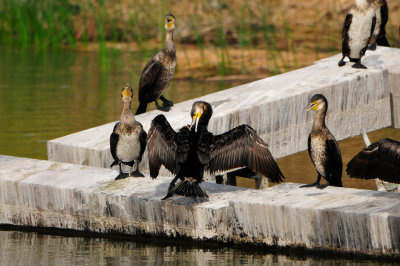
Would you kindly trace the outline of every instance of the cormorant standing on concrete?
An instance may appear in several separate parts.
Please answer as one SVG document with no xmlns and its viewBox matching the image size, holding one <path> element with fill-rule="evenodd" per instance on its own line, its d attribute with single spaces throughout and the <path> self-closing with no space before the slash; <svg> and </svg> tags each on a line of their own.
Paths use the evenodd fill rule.
<svg viewBox="0 0 400 266">
<path fill-rule="evenodd" d="M 367 0 L 356 0 L 356 6 L 350 10 L 345 19 L 342 31 L 342 58 L 337 65 L 341 66 L 345 66 L 344 58 L 347 56 L 351 62 L 355 62 L 356 63 L 351 67 L 356 68 L 362 68 L 366 69 L 366 67 L 361 64 L 361 59 L 364 55 L 370 41 L 373 32 L 375 27 L 376 21 L 375 11 L 373 7 L 369 4 Z"/>
<path fill-rule="evenodd" d="M 177 62 L 176 55 L 176 51 L 173 37 L 173 33 L 175 28 L 175 17 L 171 14 L 167 14 L 165 19 L 166 23 L 165 24 L 166 36 L 164 46 L 164 48 L 155 55 L 146 65 L 143 70 L 139 83 L 139 100 L 140 104 L 136 112 L 136 115 L 147 112 L 146 111 L 148 103 L 155 101 L 157 109 L 168 112 L 173 105 L 173 102 L 166 99 L 163 95 L 170 83 L 174 74 Z M 160 99 L 164 102 L 161 107 L 156 100 Z"/>
<path fill-rule="evenodd" d="M 325 119 L 328 107 L 327 99 L 322 94 L 316 94 L 310 99 L 309 104 L 306 109 L 306 111 L 312 110 L 316 111 L 316 117 L 315 117 L 311 132 L 308 139 L 308 149 L 309 155 L 318 173 L 317 181 L 308 185 L 304 185 L 300 187 L 310 187 L 315 186 L 322 189 L 330 185 L 342 187 L 342 183 L 341 179 L 342 175 L 342 159 L 339 147 L 334 137 L 326 126 Z M 324 185 L 320 185 L 320 180 L 322 176 L 329 182 Z"/>
<path fill-rule="evenodd" d="M 387 1 L 385 0 L 369 0 L 371 5 L 375 9 L 376 17 L 376 24 L 373 33 L 373 43 L 367 48 L 370 50 L 376 50 L 376 45 L 390 47 L 390 45 L 386 37 L 386 32 L 385 27 L 388 21 L 389 15 Z"/>
<path fill-rule="evenodd" d="M 110 167 L 115 165 L 119 165 L 119 170 L 120 174 L 116 177 L 116 180 L 128 177 L 129 173 L 122 173 L 121 164 L 128 165 L 132 167 L 135 166 L 135 171 L 130 172 L 130 176 L 139 177 L 145 176 L 139 171 L 139 162 L 141 161 L 146 145 L 147 134 L 143 129 L 142 124 L 136 121 L 131 111 L 131 103 L 133 95 L 133 91 L 128 84 L 121 90 L 122 101 L 124 105 L 119 122 L 117 122 L 110 137 L 110 148 L 112 156 L 114 160 Z"/>
<path fill-rule="evenodd" d="M 369 142 L 366 141 L 367 147 L 365 148 L 352 158 L 352 159 L 347 165 L 346 173 L 352 178 L 371 179 L 379 178 L 384 181 L 394 183 L 400 184 L 400 142 L 393 140 L 389 138 L 385 138 L 371 144 L 366 134 L 362 136 Z"/>
<path fill-rule="evenodd" d="M 198 101 L 193 104 L 191 112 L 192 122 L 191 126 L 183 127 L 177 134 L 172 128 L 166 119 L 164 115 L 159 115 L 153 119 L 152 123 L 148 136 L 148 150 L 150 174 L 151 178 L 157 178 L 161 165 L 176 175 L 170 184 L 167 195 L 164 199 L 173 196 L 174 194 L 197 197 L 208 197 L 207 193 L 198 185 L 203 179 L 204 170 L 212 173 L 224 171 L 237 168 L 246 167 L 269 178 L 273 182 L 281 182 L 284 177 L 269 150 L 267 145 L 262 139 L 258 137 L 255 131 L 247 125 L 241 125 L 221 135 L 214 135 L 207 130 L 208 123 L 212 115 L 212 107 L 208 102 Z M 177 185 L 174 184 L 178 179 L 183 180 Z"/>
</svg>

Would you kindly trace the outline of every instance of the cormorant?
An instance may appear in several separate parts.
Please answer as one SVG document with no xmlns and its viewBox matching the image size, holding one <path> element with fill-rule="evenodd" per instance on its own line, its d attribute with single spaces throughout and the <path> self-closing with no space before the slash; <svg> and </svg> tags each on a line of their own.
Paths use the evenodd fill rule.
<svg viewBox="0 0 400 266">
<path fill-rule="evenodd" d="M 316 186 L 321 189 L 322 189 L 330 185 L 342 187 L 342 183 L 341 179 L 342 175 L 342 159 L 339 147 L 334 137 L 326 126 L 325 119 L 328 107 L 327 99 L 322 94 L 315 94 L 310 100 L 308 105 L 305 110 L 307 111 L 312 110 L 316 111 L 316 117 L 315 117 L 311 132 L 308 139 L 308 149 L 309 155 L 318 173 L 317 181 L 308 185 L 304 185 L 300 187 L 309 187 Z M 320 185 L 321 176 L 325 178 L 328 182 L 324 185 Z"/>
<path fill-rule="evenodd" d="M 349 176 L 353 178 L 370 179 L 378 178 L 384 181 L 394 183 L 400 184 L 400 142 L 387 138 L 385 138 L 371 144 L 366 141 L 367 147 L 365 148 L 352 158 L 352 159 L 347 165 L 346 171 Z M 365 134 L 364 139 L 368 139 Z"/>
<path fill-rule="evenodd" d="M 116 177 L 116 180 L 128 177 L 129 173 L 122 173 L 121 164 L 130 165 L 132 168 L 135 164 L 135 171 L 130 172 L 130 176 L 139 177 L 145 176 L 139 171 L 139 162 L 141 161 L 146 145 L 147 134 L 143 129 L 142 124 L 136 121 L 131 111 L 131 103 L 133 95 L 133 90 L 128 84 L 122 89 L 121 93 L 123 105 L 123 110 L 119 122 L 117 122 L 110 137 L 110 148 L 112 156 L 114 160 L 110 167 L 115 165 L 119 165 L 119 170 L 120 174 Z"/>
<path fill-rule="evenodd" d="M 375 10 L 376 16 L 376 24 L 373 33 L 373 43 L 367 48 L 370 50 L 376 50 L 376 45 L 391 47 L 386 37 L 386 32 L 385 27 L 388 21 L 389 15 L 387 1 L 385 0 L 369 0 L 370 3 Z"/>
<path fill-rule="evenodd" d="M 150 174 L 151 178 L 157 178 L 161 165 L 176 175 L 170 184 L 167 195 L 164 199 L 172 196 L 175 194 L 187 196 L 208 197 L 207 193 L 198 185 L 203 179 L 204 170 L 212 173 L 219 172 L 237 168 L 246 167 L 269 178 L 273 182 L 281 182 L 284 177 L 274 159 L 268 149 L 268 145 L 262 140 L 250 126 L 246 125 L 239 126 L 221 135 L 214 135 L 207 130 L 208 123 L 212 115 L 212 108 L 209 103 L 202 101 L 198 101 L 193 103 L 191 112 L 192 122 L 191 126 L 183 127 L 177 134 L 172 128 L 164 115 L 159 115 L 153 119 L 152 123 L 148 136 L 148 150 Z M 177 185 L 174 184 L 178 179 L 183 180 Z"/>
<path fill-rule="evenodd" d="M 173 38 L 173 34 L 175 27 L 175 16 L 171 14 L 167 14 L 165 20 L 165 26 L 166 34 L 164 48 L 160 51 L 145 65 L 139 83 L 139 100 L 140 104 L 136 112 L 136 115 L 146 112 L 148 103 L 155 101 L 157 109 L 168 112 L 173 105 L 173 102 L 166 99 L 163 95 L 170 83 L 174 74 L 177 62 L 175 45 Z M 161 99 L 163 103 L 161 107 L 156 100 Z"/>
<path fill-rule="evenodd" d="M 342 30 L 342 58 L 338 64 L 340 67 L 345 65 L 344 58 L 347 56 L 351 62 L 355 62 L 356 63 L 351 67 L 356 68 L 362 68 L 366 69 L 366 67 L 361 64 L 361 59 L 364 55 L 369 43 L 376 24 L 376 17 L 374 8 L 370 5 L 369 6 L 368 0 L 356 0 L 356 6 L 350 10 L 345 19 Z"/>
</svg>

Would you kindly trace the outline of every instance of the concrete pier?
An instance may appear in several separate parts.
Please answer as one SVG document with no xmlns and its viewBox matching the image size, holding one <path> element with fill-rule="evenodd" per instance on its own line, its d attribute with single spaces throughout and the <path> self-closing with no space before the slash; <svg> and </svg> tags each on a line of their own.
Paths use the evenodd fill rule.
<svg viewBox="0 0 400 266">
<path fill-rule="evenodd" d="M 317 61 L 314 65 L 294 71 L 254 82 L 177 104 L 167 113 L 163 113 L 174 128 L 178 129 L 191 121 L 189 114 L 193 102 L 197 100 L 205 100 L 212 104 L 214 111 L 214 115 L 210 121 L 209 129 L 214 133 L 222 133 L 234 127 L 245 123 L 255 128 L 259 135 L 269 144 L 272 154 L 277 158 L 295 153 L 306 149 L 308 135 L 310 131 L 314 113 L 303 113 L 310 97 L 319 92 L 326 96 L 329 102 L 329 108 L 327 118 L 327 125 L 338 140 L 344 139 L 360 134 L 361 129 L 367 132 L 386 127 L 400 125 L 398 114 L 400 110 L 400 70 L 399 65 L 400 49 L 378 47 L 377 51 L 373 52 L 368 51 L 363 63 L 367 66 L 368 70 L 352 69 L 350 63 L 340 69 L 337 65 L 340 55 Z M 111 163 L 112 159 L 109 149 L 109 137 L 115 122 L 49 141 L 48 146 L 48 159 L 54 161 L 108 168 Z M 135 117 L 143 124 L 145 130 L 149 129 L 151 121 L 161 111 L 153 111 Z M 147 167 L 146 155 L 140 168 L 145 172 Z M 162 171 L 162 175 L 169 175 L 168 171 Z"/>
<path fill-rule="evenodd" d="M 207 183 L 202 183 L 203 188 L 207 190 L 210 198 L 203 200 L 176 196 L 166 201 L 160 200 L 165 194 L 171 178 L 161 177 L 153 181 L 148 177 L 113 181 L 117 174 L 115 170 L 6 156 L 0 156 L 0 223 L 24 226 L 59 228 L 102 233 L 172 237 L 181 237 L 202 241 L 230 242 L 263 246 L 298 247 L 309 249 L 373 255 L 379 256 L 388 255 L 400 258 L 400 194 L 365 190 L 331 187 L 321 190 L 314 188 L 298 188 L 299 184 L 287 183 L 263 190 L 257 190 Z"/>
</svg>

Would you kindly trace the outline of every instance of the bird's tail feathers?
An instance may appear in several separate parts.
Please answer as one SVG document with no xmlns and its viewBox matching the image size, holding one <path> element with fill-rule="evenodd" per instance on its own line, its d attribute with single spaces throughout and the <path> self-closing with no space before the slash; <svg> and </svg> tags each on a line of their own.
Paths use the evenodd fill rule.
<svg viewBox="0 0 400 266">
<path fill-rule="evenodd" d="M 146 112 L 147 107 L 148 103 L 141 102 L 137 110 L 135 115 L 138 115 Z"/>
<path fill-rule="evenodd" d="M 209 197 L 205 191 L 200 187 L 198 182 L 189 180 L 190 179 L 187 179 L 183 181 L 171 188 L 168 194 L 172 195 L 175 194 L 183 196 L 192 197 L 207 198 Z"/>
</svg>

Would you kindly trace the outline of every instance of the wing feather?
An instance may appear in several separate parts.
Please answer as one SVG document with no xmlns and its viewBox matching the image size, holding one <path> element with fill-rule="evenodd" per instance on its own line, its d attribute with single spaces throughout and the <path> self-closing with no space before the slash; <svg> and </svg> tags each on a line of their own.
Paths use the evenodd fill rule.
<svg viewBox="0 0 400 266">
<path fill-rule="evenodd" d="M 142 94 L 143 94 L 147 87 L 152 85 L 157 78 L 160 72 L 161 66 L 160 62 L 159 62 L 153 58 L 146 64 L 144 68 L 140 78 L 139 85 L 139 99 Z"/>
<path fill-rule="evenodd" d="M 360 152 L 347 164 L 347 168 L 346 170 L 350 177 L 366 179 L 373 179 L 378 178 L 387 182 L 400 183 L 400 142 L 389 139 L 383 139 L 372 144 Z"/>
<path fill-rule="evenodd" d="M 342 167 L 343 169 L 342 158 L 341 154 L 337 141 L 334 139 L 328 139 L 327 142 L 327 153 L 329 160 L 327 160 L 328 166 L 327 164 L 327 169 L 330 174 L 331 172 L 331 179 L 330 184 L 333 185 L 338 186 L 342 186 Z"/>
<path fill-rule="evenodd" d="M 224 171 L 241 167 L 247 167 L 253 171 L 269 178 L 273 182 L 282 182 L 284 177 L 274 159 L 268 148 L 268 146 L 256 133 L 252 128 L 246 125 L 242 125 L 223 134 L 215 136 L 210 146 L 209 161 L 205 169 L 211 173 L 214 173 L 220 171 Z"/>
<path fill-rule="evenodd" d="M 119 160 L 116 153 L 116 149 L 119 138 L 119 134 L 115 133 L 115 131 L 119 123 L 118 121 L 114 126 L 112 134 L 110 136 L 110 149 L 112 156 L 114 160 L 110 167 L 111 167 L 117 164 L 118 160 Z"/>
<path fill-rule="evenodd" d="M 177 161 L 178 146 L 176 140 L 177 133 L 175 132 L 166 119 L 164 115 L 157 115 L 153 120 L 147 138 L 148 158 L 149 160 L 150 176 L 155 179 L 158 175 L 161 165 L 164 165 L 166 169 L 170 171 L 175 175 L 179 170 L 179 165 Z"/>
</svg>

